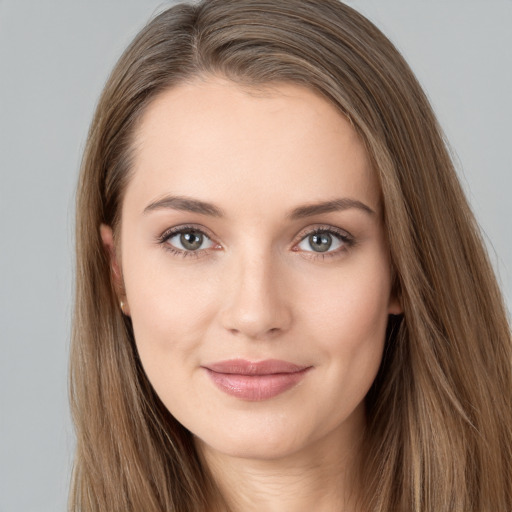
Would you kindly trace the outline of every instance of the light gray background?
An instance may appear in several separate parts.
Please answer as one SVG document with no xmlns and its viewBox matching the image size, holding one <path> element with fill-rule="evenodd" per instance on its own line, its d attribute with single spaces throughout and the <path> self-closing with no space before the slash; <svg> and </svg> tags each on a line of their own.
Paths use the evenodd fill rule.
<svg viewBox="0 0 512 512">
<path fill-rule="evenodd" d="M 133 0 L 0 0 L 0 415 L 0 512 L 54 512 L 65 509 L 73 440 L 67 405 L 67 365 L 72 290 L 73 194 L 81 153 L 95 103 L 110 69 L 125 46 L 151 15 L 172 2 Z M 462 180 L 487 239 L 510 311 L 512 302 L 512 202 L 509 198 L 512 186 L 512 0 L 354 0 L 347 2 L 368 16 L 397 44 L 411 64 L 426 89 L 457 156 Z"/>
</svg>

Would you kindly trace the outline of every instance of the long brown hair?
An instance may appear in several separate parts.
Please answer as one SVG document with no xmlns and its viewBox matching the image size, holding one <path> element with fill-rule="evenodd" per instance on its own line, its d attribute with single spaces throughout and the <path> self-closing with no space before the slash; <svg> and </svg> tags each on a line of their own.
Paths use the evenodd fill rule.
<svg viewBox="0 0 512 512">
<path fill-rule="evenodd" d="M 498 512 L 512 511 L 512 342 L 504 305 L 474 219 L 458 181 L 440 129 L 424 93 L 398 51 L 374 25 L 351 8 L 335 0 L 205 0 L 195 5 L 176 5 L 157 16 L 142 30 L 120 59 L 103 90 L 89 134 L 78 185 L 76 236 L 76 296 L 72 345 L 70 397 L 78 441 L 69 503 L 71 511 L 196 512 L 207 510 L 217 488 L 197 457 L 191 436 L 163 406 L 147 380 L 137 354 L 130 320 L 121 314 L 107 256 L 100 240 L 99 227 L 103 222 L 117 229 L 120 219 L 120 207 L 131 170 L 131 140 L 146 106 L 163 90 L 198 76 L 220 75 L 243 85 L 257 86 L 274 82 L 293 82 L 319 92 L 349 119 L 364 141 L 381 186 L 385 223 L 393 264 L 395 284 L 404 312 L 403 317 L 390 319 L 386 349 L 379 373 L 366 399 L 368 424 L 365 458 L 365 510 L 377 512 Z"/>
</svg>

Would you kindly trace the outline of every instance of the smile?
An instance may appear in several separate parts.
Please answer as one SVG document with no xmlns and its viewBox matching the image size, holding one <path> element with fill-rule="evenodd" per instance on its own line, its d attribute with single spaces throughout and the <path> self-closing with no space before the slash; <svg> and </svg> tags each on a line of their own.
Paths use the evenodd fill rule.
<svg viewBox="0 0 512 512">
<path fill-rule="evenodd" d="M 258 362 L 252 362 L 240 359 L 234 360 L 224 361 L 203 366 L 213 383 L 222 391 L 227 394 L 243 400 L 252 401 L 261 401 L 270 399 L 296 386 L 313 366 L 302 366 L 279 360 L 266 360 Z"/>
</svg>

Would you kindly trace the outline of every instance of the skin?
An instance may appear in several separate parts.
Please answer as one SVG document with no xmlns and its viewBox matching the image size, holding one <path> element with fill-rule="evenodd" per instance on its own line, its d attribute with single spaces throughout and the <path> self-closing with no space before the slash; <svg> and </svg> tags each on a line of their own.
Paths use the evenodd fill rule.
<svg viewBox="0 0 512 512">
<path fill-rule="evenodd" d="M 115 244 L 109 226 L 101 226 L 102 240 L 111 254 L 113 270 L 125 311 L 132 319 L 137 347 L 148 378 L 171 413 L 194 434 L 199 454 L 211 469 L 223 495 L 234 510 L 302 511 L 355 510 L 358 490 L 355 476 L 365 419 L 364 398 L 375 377 L 381 361 L 388 314 L 400 314 L 400 306 L 391 293 L 390 261 L 383 228 L 378 186 L 363 145 L 350 123 L 322 97 L 300 86 L 281 84 L 255 91 L 218 78 L 206 78 L 162 92 L 148 107 L 136 132 L 134 170 L 123 201 L 120 242 Z M 257 361 L 275 359 L 311 367 L 299 384 L 269 400 L 253 401 L 230 396 L 215 386 L 202 366 L 235 358 Z M 213 205 L 223 213 L 222 217 L 155 204 L 167 196 L 193 198 Z M 291 219 L 289 213 L 302 206 L 340 199 L 358 201 L 367 207 L 353 206 Z M 168 229 L 182 226 L 202 230 L 206 235 L 199 250 L 185 252 L 179 235 L 161 240 Z M 308 237 L 314 229 L 322 229 L 333 245 L 321 253 Z"/>
</svg>

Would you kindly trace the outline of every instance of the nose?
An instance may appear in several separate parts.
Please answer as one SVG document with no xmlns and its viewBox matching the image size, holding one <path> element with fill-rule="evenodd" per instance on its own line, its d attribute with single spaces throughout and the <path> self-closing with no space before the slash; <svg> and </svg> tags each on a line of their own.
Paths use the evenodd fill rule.
<svg viewBox="0 0 512 512">
<path fill-rule="evenodd" d="M 289 299 L 290 295 L 286 288 L 285 277 L 271 255 L 253 255 L 238 259 L 231 267 L 227 277 L 229 283 L 228 292 L 224 298 L 220 316 L 223 327 L 234 335 L 241 336 L 255 340 L 261 340 L 273 338 L 289 329 L 292 321 L 291 303 Z"/>
</svg>

